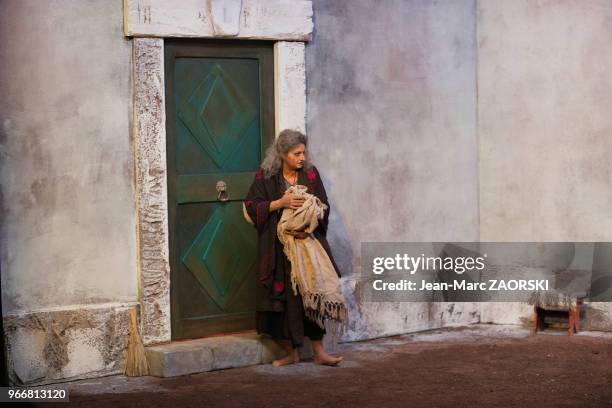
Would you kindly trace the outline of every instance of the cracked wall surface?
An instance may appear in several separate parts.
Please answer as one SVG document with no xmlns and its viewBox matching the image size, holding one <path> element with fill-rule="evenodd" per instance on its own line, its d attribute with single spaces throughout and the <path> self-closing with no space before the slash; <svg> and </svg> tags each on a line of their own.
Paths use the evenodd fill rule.
<svg viewBox="0 0 612 408">
<path fill-rule="evenodd" d="M 0 182 L 2 194 L 0 232 L 0 255 L 2 271 L 3 311 L 8 313 L 82 304 L 134 301 L 138 290 L 134 273 L 136 261 L 133 149 L 130 134 L 131 99 L 130 90 L 131 44 L 121 36 L 121 1 L 65 2 L 9 1 L 0 4 L 1 63 L 0 76 Z"/>
<path fill-rule="evenodd" d="M 2 274 L 2 303 L 12 380 L 26 384 L 50 380 L 118 372 L 121 361 L 120 352 L 125 345 L 127 322 L 125 307 L 137 301 L 136 246 L 133 149 L 130 133 L 131 107 L 131 42 L 123 37 L 122 0 L 68 1 L 7 0 L 0 2 L 0 172 L 0 266 Z"/>
<path fill-rule="evenodd" d="M 122 372 L 124 367 L 124 352 L 127 346 L 129 319 L 128 313 L 130 308 L 136 306 L 127 304 L 118 304 L 99 307 L 83 306 L 79 309 L 29 313 L 4 316 L 4 327 L 7 343 L 9 374 L 10 381 L 14 384 L 23 385 L 42 384 L 75 378 L 94 377 Z"/>
</svg>

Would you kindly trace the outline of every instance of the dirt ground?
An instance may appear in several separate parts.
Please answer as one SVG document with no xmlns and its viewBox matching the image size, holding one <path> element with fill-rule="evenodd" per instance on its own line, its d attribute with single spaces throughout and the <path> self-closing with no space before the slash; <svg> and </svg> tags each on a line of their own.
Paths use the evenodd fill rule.
<svg viewBox="0 0 612 408">
<path fill-rule="evenodd" d="M 339 367 L 316 366 L 310 360 L 291 366 L 276 368 L 268 365 L 222 370 L 168 379 L 149 377 L 130 378 L 115 376 L 70 383 L 70 406 L 97 407 L 295 407 L 309 406 L 358 407 L 380 406 L 403 407 L 612 407 L 612 335 L 582 333 L 571 337 L 558 333 L 543 333 L 533 337 L 521 329 L 481 325 L 477 327 L 439 330 L 416 334 L 390 337 L 367 341 L 340 344 L 337 351 L 345 358 Z"/>
</svg>

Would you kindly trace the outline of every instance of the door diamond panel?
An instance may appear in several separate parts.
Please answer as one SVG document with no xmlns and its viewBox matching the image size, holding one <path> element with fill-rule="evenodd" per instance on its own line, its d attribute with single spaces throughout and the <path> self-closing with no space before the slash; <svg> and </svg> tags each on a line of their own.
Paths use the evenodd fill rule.
<svg viewBox="0 0 612 408">
<path fill-rule="evenodd" d="M 242 93 L 231 76 L 217 63 L 211 71 L 200 83 L 187 100 L 181 103 L 178 112 L 178 116 L 199 144 L 210 156 L 219 167 L 223 166 L 236 147 L 240 145 L 249 125 L 257 119 L 257 110 Z"/>
<path fill-rule="evenodd" d="M 255 243 L 253 231 L 249 228 L 248 224 L 237 221 L 234 213 L 242 211 L 237 202 L 218 207 L 200 231 L 181 260 L 187 268 L 196 278 L 219 307 L 223 309 L 231 299 L 234 289 L 242 283 L 251 267 L 255 258 Z"/>
</svg>

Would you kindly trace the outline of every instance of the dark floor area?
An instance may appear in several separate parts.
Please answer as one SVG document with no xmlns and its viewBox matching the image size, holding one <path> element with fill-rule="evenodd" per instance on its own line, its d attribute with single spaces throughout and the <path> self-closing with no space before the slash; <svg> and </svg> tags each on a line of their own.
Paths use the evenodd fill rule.
<svg viewBox="0 0 612 408">
<path fill-rule="evenodd" d="M 149 377 L 129 378 L 118 376 L 85 381 L 71 385 L 70 406 L 95 407 L 311 407 L 315 406 L 346 407 L 529 407 L 612 407 L 612 338 L 608 336 L 541 334 L 531 337 L 523 332 L 501 332 L 497 329 L 473 328 L 430 332 L 425 334 L 407 335 L 339 345 L 338 353 L 345 358 L 339 367 L 316 366 L 310 361 L 279 368 L 266 365 L 224 370 L 167 379 Z"/>
</svg>

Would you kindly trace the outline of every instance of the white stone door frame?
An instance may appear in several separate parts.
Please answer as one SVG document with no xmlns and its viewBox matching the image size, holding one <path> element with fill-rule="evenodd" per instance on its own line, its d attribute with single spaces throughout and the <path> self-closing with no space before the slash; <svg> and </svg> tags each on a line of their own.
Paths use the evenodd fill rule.
<svg viewBox="0 0 612 408">
<path fill-rule="evenodd" d="M 274 41 L 274 63 L 275 125 L 276 135 L 281 129 L 292 128 L 305 131 L 306 103 L 305 60 L 305 44 L 312 32 L 312 0 L 181 0 L 175 3 L 164 0 L 124 0 L 124 35 L 133 38 L 132 68 L 133 109 L 132 128 L 135 148 L 136 182 L 138 280 L 142 338 L 145 346 L 171 341 L 170 290 L 170 270 L 168 228 L 165 92 L 164 75 L 164 38 L 173 37 L 242 39 L 262 39 Z"/>
</svg>

